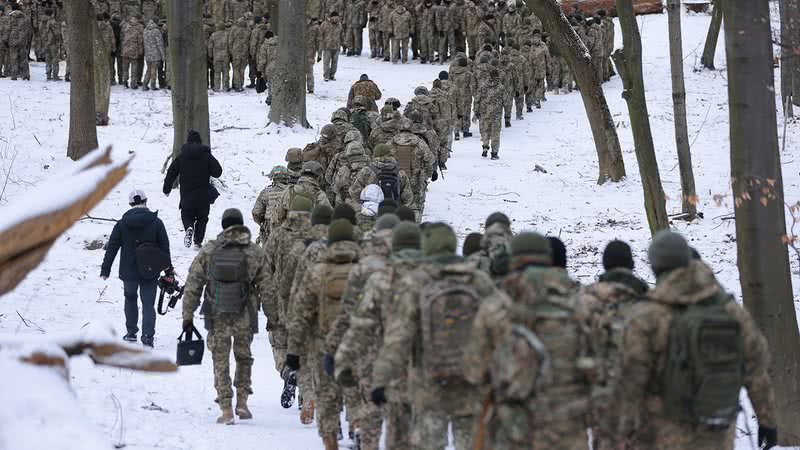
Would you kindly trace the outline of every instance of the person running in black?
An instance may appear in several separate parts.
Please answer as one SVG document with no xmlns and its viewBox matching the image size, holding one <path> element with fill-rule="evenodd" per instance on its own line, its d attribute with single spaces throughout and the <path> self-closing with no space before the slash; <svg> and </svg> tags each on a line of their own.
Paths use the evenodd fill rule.
<svg viewBox="0 0 800 450">
<path fill-rule="evenodd" d="M 164 225 L 155 212 L 148 210 L 146 194 L 139 190 L 134 190 L 129 195 L 129 203 L 131 207 L 114 226 L 108 242 L 100 274 L 101 278 L 106 279 L 110 276 L 111 268 L 117 254 L 121 249 L 119 268 L 119 278 L 123 281 L 125 302 L 124 307 L 127 333 L 123 339 L 132 343 L 137 340 L 138 326 L 138 317 L 137 290 L 142 302 L 142 344 L 153 348 L 156 318 L 155 305 L 158 275 L 163 267 L 168 274 L 173 273 L 169 262 L 170 252 L 168 236 Z M 150 245 L 160 250 L 161 265 L 149 274 L 144 274 L 140 267 L 147 261 L 137 261 L 137 255 L 144 255 L 139 248 L 144 245 Z"/>
<path fill-rule="evenodd" d="M 164 195 L 169 195 L 176 181 L 180 183 L 180 202 L 181 216 L 185 232 L 184 245 L 189 248 L 194 241 L 196 250 L 201 247 L 204 239 L 211 204 L 215 201 L 218 193 L 210 181 L 210 177 L 219 178 L 222 173 L 222 166 L 212 154 L 210 148 L 202 143 L 201 135 L 195 130 L 190 129 L 187 134 L 187 143 L 182 146 L 179 156 L 173 161 L 168 169 L 163 188 Z"/>
</svg>

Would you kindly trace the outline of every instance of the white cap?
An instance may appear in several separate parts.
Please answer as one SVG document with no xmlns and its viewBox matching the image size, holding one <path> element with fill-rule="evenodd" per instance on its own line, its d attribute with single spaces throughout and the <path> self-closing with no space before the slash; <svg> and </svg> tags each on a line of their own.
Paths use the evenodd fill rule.
<svg viewBox="0 0 800 450">
<path fill-rule="evenodd" d="M 129 204 L 131 204 L 138 203 L 143 201 L 147 201 L 147 199 L 146 195 L 142 190 L 136 189 L 132 191 L 131 191 L 129 195 Z M 138 197 L 138 200 L 135 198 Z"/>
</svg>

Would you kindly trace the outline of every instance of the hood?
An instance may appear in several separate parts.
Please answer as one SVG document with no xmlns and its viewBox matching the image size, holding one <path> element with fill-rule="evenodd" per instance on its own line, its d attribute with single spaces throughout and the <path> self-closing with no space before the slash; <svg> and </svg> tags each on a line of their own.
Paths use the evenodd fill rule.
<svg viewBox="0 0 800 450">
<path fill-rule="evenodd" d="M 624 268 L 614 268 L 602 274 L 598 277 L 598 281 L 602 282 L 617 283 L 624 285 L 631 289 L 638 295 L 644 295 L 649 289 L 648 284 L 636 276 L 631 270 Z"/>
<path fill-rule="evenodd" d="M 384 170 L 393 170 L 397 169 L 399 164 L 395 158 L 390 156 L 384 156 L 386 157 L 381 157 L 373 159 L 373 166 L 377 171 Z"/>
<path fill-rule="evenodd" d="M 158 26 L 152 21 L 151 21 L 146 25 L 147 30 L 159 30 Z"/>
<path fill-rule="evenodd" d="M 383 120 L 379 123 L 379 127 L 383 130 L 387 132 L 396 132 L 399 127 L 399 121 L 396 117 L 392 119 L 387 121 Z"/>
<path fill-rule="evenodd" d="M 134 207 L 126 212 L 122 217 L 121 221 L 130 228 L 139 229 L 144 228 L 156 220 L 157 216 L 157 213 L 143 207 Z"/>
<path fill-rule="evenodd" d="M 330 245 L 324 258 L 325 262 L 338 263 L 348 263 L 355 262 L 359 259 L 360 249 L 359 245 L 355 242 L 351 241 L 339 241 Z"/>
<path fill-rule="evenodd" d="M 191 129 L 187 131 L 187 143 L 202 144 L 202 139 L 200 134 L 197 130 Z"/>
<path fill-rule="evenodd" d="M 454 65 L 451 65 L 449 70 L 451 78 L 453 75 L 458 76 L 459 76 L 469 72 L 469 67 L 463 67 L 456 64 L 452 64 Z"/>
<path fill-rule="evenodd" d="M 204 145 L 200 144 L 194 144 L 190 143 L 183 146 L 181 156 L 189 160 L 195 160 L 202 159 L 206 154 L 210 154 L 210 148 Z"/>
<path fill-rule="evenodd" d="M 229 227 L 220 233 L 217 238 L 220 244 L 229 242 L 236 243 L 240 245 L 248 245 L 251 241 L 251 232 L 245 225 L 234 225 Z"/>
<path fill-rule="evenodd" d="M 647 295 L 648 300 L 670 305 L 685 305 L 694 304 L 707 299 L 715 295 L 721 290 L 712 270 L 701 261 L 693 260 L 689 265 L 663 274 L 658 278 L 656 286 Z"/>
<path fill-rule="evenodd" d="M 382 190 L 378 185 L 372 184 L 365 187 L 361 194 L 362 211 L 361 212 L 364 216 L 373 217 L 377 215 L 379 206 L 384 199 L 384 195 Z"/>
<path fill-rule="evenodd" d="M 288 230 L 293 231 L 301 231 L 299 232 L 307 231 L 311 226 L 311 213 L 304 211 L 289 211 L 286 218 L 285 225 Z"/>
</svg>

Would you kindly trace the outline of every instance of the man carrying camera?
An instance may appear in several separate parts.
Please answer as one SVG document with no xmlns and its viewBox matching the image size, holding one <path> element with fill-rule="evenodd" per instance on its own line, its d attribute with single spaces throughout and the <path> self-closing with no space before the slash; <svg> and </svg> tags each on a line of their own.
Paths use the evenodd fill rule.
<svg viewBox="0 0 800 450">
<path fill-rule="evenodd" d="M 155 304 L 157 285 L 157 280 L 162 270 L 171 275 L 170 253 L 168 236 L 164 225 L 155 212 L 151 211 L 147 208 L 147 197 L 142 190 L 134 190 L 129 195 L 130 208 L 115 225 L 110 236 L 101 268 L 101 278 L 106 279 L 110 276 L 111 267 L 120 249 L 119 277 L 123 282 L 124 289 L 126 326 L 127 332 L 123 339 L 132 343 L 137 340 L 138 326 L 137 290 L 142 302 L 142 344 L 153 348 L 156 321 Z"/>
</svg>

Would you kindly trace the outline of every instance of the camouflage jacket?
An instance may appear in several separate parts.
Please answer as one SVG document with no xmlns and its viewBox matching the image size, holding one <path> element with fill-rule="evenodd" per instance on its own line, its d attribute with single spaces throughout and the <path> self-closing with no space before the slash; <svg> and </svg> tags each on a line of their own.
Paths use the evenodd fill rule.
<svg viewBox="0 0 800 450">
<path fill-rule="evenodd" d="M 550 54 L 547 45 L 541 42 L 539 45 L 532 45 L 529 55 L 530 64 L 533 70 L 533 77 L 536 79 L 544 79 L 547 73 L 550 61 Z"/>
<path fill-rule="evenodd" d="M 501 65 L 500 74 L 500 85 L 506 88 L 509 92 L 512 98 L 517 96 L 523 92 L 524 84 L 524 80 L 519 76 L 519 72 L 516 65 L 510 62 L 505 63 L 507 64 Z M 510 114 L 510 110 L 506 113 Z"/>
<path fill-rule="evenodd" d="M 360 155 L 354 154 L 355 161 L 349 161 L 348 156 L 345 156 L 343 163 L 333 177 L 330 184 L 332 189 L 336 196 L 336 204 L 348 202 L 358 211 L 360 204 L 360 194 L 355 196 L 350 192 L 350 188 L 354 186 L 354 182 L 358 175 L 362 170 L 370 165 L 369 157 L 364 152 Z"/>
<path fill-rule="evenodd" d="M 280 200 L 280 195 L 287 186 L 286 183 L 274 183 L 262 190 L 257 199 L 252 210 L 252 216 L 255 223 L 261 226 L 263 231 L 265 226 L 269 229 L 271 214 L 275 203 Z"/>
<path fill-rule="evenodd" d="M 268 39 L 264 39 L 260 46 L 257 61 L 258 70 L 262 77 L 268 78 L 271 76 L 275 61 L 277 57 L 277 37 L 273 37 Z"/>
<path fill-rule="evenodd" d="M 624 331 L 620 379 L 625 381 L 618 386 L 618 393 L 622 406 L 620 410 L 620 435 L 648 434 L 647 426 L 655 419 L 666 420 L 663 401 L 659 395 L 653 392 L 652 387 L 659 378 L 666 365 L 670 326 L 675 309 L 700 302 L 720 293 L 722 288 L 717 281 L 712 270 L 701 261 L 695 260 L 685 267 L 674 270 L 660 276 L 655 287 L 648 292 L 645 300 L 638 303 L 633 307 Z M 732 299 L 726 305 L 726 310 L 740 323 L 743 337 L 745 365 L 744 369 L 745 385 L 757 416 L 759 425 L 763 427 L 774 427 L 776 422 L 775 413 L 775 396 L 768 370 L 770 355 L 766 341 L 748 312 Z M 693 432 L 690 425 L 685 432 Z"/>
<path fill-rule="evenodd" d="M 267 27 L 265 24 L 261 23 L 254 26 L 250 33 L 249 39 L 248 48 L 249 57 L 253 59 L 257 59 L 260 46 L 265 37 L 265 34 Z M 307 31 L 308 34 L 308 28 Z"/>
<path fill-rule="evenodd" d="M 435 7 L 427 8 L 423 7 L 423 8 L 419 16 L 418 25 L 420 33 L 432 36 L 435 32 L 436 28 Z"/>
<path fill-rule="evenodd" d="M 476 92 L 474 109 L 481 115 L 481 118 L 486 118 L 490 120 L 495 117 L 502 117 L 504 100 L 511 94 L 508 89 L 500 82 L 489 80 L 483 87 Z"/>
<path fill-rule="evenodd" d="M 229 4 L 227 20 L 234 22 L 241 18 L 251 9 L 249 4 L 250 2 L 246 0 L 229 0 Z"/>
<path fill-rule="evenodd" d="M 604 56 L 609 56 L 613 53 L 614 49 L 615 41 L 615 25 L 613 20 L 609 17 L 605 17 L 602 21 L 602 28 L 604 44 Z"/>
<path fill-rule="evenodd" d="M 469 67 L 461 67 L 454 63 L 450 65 L 449 74 L 449 78 L 453 86 L 455 96 L 457 103 L 471 101 L 472 97 L 472 73 Z"/>
<path fill-rule="evenodd" d="M 144 55 L 144 27 L 140 22 L 133 18 L 130 18 L 123 23 L 121 31 L 122 35 L 122 57 L 133 59 L 141 57 Z"/>
<path fill-rule="evenodd" d="M 379 26 L 380 31 L 387 33 L 391 32 L 391 26 L 389 18 L 393 10 L 392 3 L 387 1 L 383 3 L 378 14 Z"/>
<path fill-rule="evenodd" d="M 51 19 L 47 21 L 44 31 L 43 43 L 45 47 L 52 49 L 57 52 L 58 52 L 61 45 L 61 38 L 60 25 L 55 21 L 57 20 L 51 18 Z"/>
<path fill-rule="evenodd" d="M 248 60 L 249 54 L 250 34 L 250 30 L 248 29 L 244 18 L 240 18 L 233 27 L 229 30 L 229 43 L 231 56 L 232 60 L 238 63 L 244 63 Z"/>
<path fill-rule="evenodd" d="M 377 105 L 374 103 L 382 97 L 382 93 L 375 82 L 371 80 L 365 80 L 363 81 L 359 80 L 353 84 L 348 95 L 347 107 L 352 109 L 353 105 L 352 103 L 355 97 L 359 95 L 363 96 L 368 103 L 368 110 L 373 111 L 377 111 Z"/>
<path fill-rule="evenodd" d="M 382 157 L 378 158 L 374 158 L 370 166 L 363 168 L 356 176 L 349 189 L 350 198 L 360 198 L 361 191 L 368 185 L 377 183 L 377 173 L 382 170 L 399 170 L 400 190 L 400 204 L 413 208 L 414 204 L 414 195 L 408 175 L 403 171 L 397 168 L 398 164 L 394 157 Z"/>
<path fill-rule="evenodd" d="M 394 39 L 407 39 L 410 34 L 414 32 L 414 21 L 412 15 L 401 5 L 391 13 L 389 18 L 390 32 L 393 36 Z"/>
<path fill-rule="evenodd" d="M 440 33 L 442 32 L 447 33 L 455 30 L 454 15 L 454 9 L 441 5 L 438 6 L 434 5 L 435 13 L 436 31 Z"/>
<path fill-rule="evenodd" d="M 22 11 L 16 10 L 18 11 L 12 11 L 9 15 L 11 23 L 8 40 L 8 45 L 11 47 L 17 47 L 23 45 L 28 45 L 29 40 L 32 33 L 31 25 L 26 16 Z"/>
<path fill-rule="evenodd" d="M 462 383 L 454 382 L 442 386 L 424 376 L 423 357 L 425 350 L 422 340 L 421 301 L 426 286 L 435 281 L 442 280 L 444 270 L 454 274 L 449 276 L 457 277 L 457 281 L 475 290 L 482 302 L 491 301 L 496 297 L 501 298 L 505 295 L 497 289 L 491 279 L 485 274 L 475 270 L 460 257 L 447 255 L 427 258 L 420 261 L 420 267 L 401 279 L 391 301 L 394 305 L 384 332 L 383 345 L 373 367 L 373 385 L 377 387 L 385 387 L 407 370 L 410 362 L 412 367 L 409 380 L 411 385 L 409 390 L 414 396 L 412 402 L 414 407 L 448 411 L 455 415 L 473 415 L 476 411 L 479 391 L 472 388 L 466 380 Z"/>
<path fill-rule="evenodd" d="M 306 56 L 312 66 L 315 59 L 317 53 L 321 48 L 321 43 L 320 26 L 316 23 L 313 25 L 306 25 Z"/>
<path fill-rule="evenodd" d="M 369 148 L 374 150 L 375 146 L 382 144 L 388 144 L 397 133 L 399 133 L 399 119 L 391 119 L 393 120 L 386 121 L 382 120 L 378 122 L 377 127 L 374 127 L 371 131 L 368 144 Z"/>
<path fill-rule="evenodd" d="M 290 211 L 282 226 L 274 231 L 273 238 L 269 239 L 266 250 L 268 271 L 272 276 L 271 284 L 273 288 L 269 290 L 275 294 L 277 306 L 277 318 L 274 322 L 285 325 L 288 314 L 288 304 L 297 263 L 296 260 L 292 260 L 291 250 L 296 243 L 303 242 L 308 239 L 311 226 L 309 212 Z"/>
<path fill-rule="evenodd" d="M 211 56 L 215 64 L 222 64 L 229 63 L 231 57 L 230 53 L 229 36 L 228 30 L 218 30 L 211 35 L 207 46 L 207 54 Z"/>
<path fill-rule="evenodd" d="M 273 212 L 273 224 L 282 224 L 290 210 L 290 204 L 296 195 L 301 195 L 309 198 L 314 206 L 321 206 L 319 205 L 331 206 L 326 194 L 320 187 L 318 182 L 311 177 L 301 176 L 297 184 L 292 185 L 284 190 L 280 201 Z"/>
<path fill-rule="evenodd" d="M 330 244 L 321 261 L 302 274 L 299 287 L 290 301 L 290 315 L 291 319 L 288 325 L 288 353 L 299 354 L 305 348 L 307 339 L 315 341 L 317 348 L 321 350 L 324 346 L 324 341 L 342 304 L 329 304 L 329 300 L 324 297 L 326 272 L 334 265 L 347 264 L 352 265 L 358 261 L 360 249 L 356 243 L 351 241 L 343 241 Z"/>
<path fill-rule="evenodd" d="M 502 30 L 505 34 L 507 39 L 515 36 L 521 25 L 522 21 L 521 16 L 517 13 L 508 13 L 503 16 L 502 21 Z"/>
<path fill-rule="evenodd" d="M 370 275 L 387 267 L 387 259 L 391 251 L 392 230 L 381 230 L 373 235 L 370 240 L 369 253 L 363 248 L 358 263 L 354 265 L 350 272 L 344 294 L 342 298 L 341 310 L 332 325 L 325 339 L 324 353 L 334 355 L 351 323 L 351 315 L 363 299 L 364 287 Z"/>
<path fill-rule="evenodd" d="M 234 243 L 245 246 L 245 252 L 247 259 L 250 285 L 248 306 L 244 308 L 242 315 L 246 317 L 252 332 L 257 334 L 258 328 L 258 320 L 256 312 L 261 304 L 269 301 L 271 296 L 267 289 L 269 285 L 269 277 L 266 268 L 266 255 L 260 247 L 251 242 L 251 233 L 245 226 L 231 226 L 218 235 L 216 239 L 208 242 L 203 246 L 192 263 L 186 281 L 183 300 L 183 319 L 188 320 L 193 318 L 195 311 L 200 304 L 200 297 L 208 281 L 211 257 L 215 250 L 226 243 Z M 205 315 L 206 329 L 212 330 L 214 317 Z"/>
<path fill-rule="evenodd" d="M 586 44 L 592 58 L 604 57 L 605 45 L 602 28 L 598 24 L 594 24 L 588 29 L 587 34 Z"/>
<path fill-rule="evenodd" d="M 373 387 L 372 378 L 373 364 L 383 344 L 384 332 L 389 321 L 391 312 L 394 306 L 392 302 L 394 294 L 398 291 L 401 279 L 417 268 L 416 261 L 422 256 L 419 250 L 404 250 L 392 254 L 389 258 L 387 267 L 368 276 L 360 301 L 350 317 L 350 324 L 335 354 L 336 377 L 344 370 L 351 370 L 357 376 L 362 387 L 369 389 Z M 407 402 L 407 372 L 399 371 L 396 377 L 389 382 L 390 395 L 394 395 L 400 402 Z"/>
<path fill-rule="evenodd" d="M 0 16 L 0 45 L 6 46 L 8 43 L 11 30 L 12 21 L 13 19 L 8 15 L 4 14 Z"/>
<path fill-rule="evenodd" d="M 478 32 L 479 46 L 481 47 L 486 44 L 491 44 L 495 47 L 498 41 L 498 34 L 496 30 L 486 22 L 482 22 L 478 28 Z"/>
<path fill-rule="evenodd" d="M 347 25 L 349 28 L 358 29 L 356 30 L 362 29 L 366 26 L 367 20 L 366 2 L 363 0 L 354 0 L 348 4 Z"/>
<path fill-rule="evenodd" d="M 322 49 L 329 50 L 338 50 L 341 46 L 343 29 L 341 23 L 337 21 L 335 23 L 329 20 L 327 20 L 321 24 L 320 29 Z"/>
<path fill-rule="evenodd" d="M 151 21 L 148 25 L 144 33 L 144 40 L 145 60 L 149 63 L 153 63 L 166 60 L 166 58 L 163 37 L 161 31 L 155 23 Z"/>
<path fill-rule="evenodd" d="M 301 286 L 302 276 L 312 267 L 321 260 L 327 249 L 327 243 L 326 239 L 327 235 L 328 225 L 313 225 L 310 231 L 310 237 L 305 243 L 305 248 L 299 256 L 295 271 L 290 293 L 290 299 L 297 298 L 297 293 Z M 290 306 L 288 321 L 291 322 L 292 313 L 292 309 Z"/>
<path fill-rule="evenodd" d="M 108 22 L 104 21 L 98 21 L 98 30 L 106 47 L 107 52 L 111 54 L 115 53 L 117 49 L 115 36 L 113 30 L 111 26 Z M 57 31 L 60 33 L 60 26 Z"/>
<path fill-rule="evenodd" d="M 469 36 L 477 36 L 482 22 L 480 12 L 474 3 L 469 0 L 463 10 L 465 33 Z"/>
<path fill-rule="evenodd" d="M 402 131 L 392 138 L 391 145 L 413 146 L 413 151 L 411 165 L 411 173 L 409 176 L 413 187 L 418 188 L 425 185 L 427 181 L 431 176 L 436 158 L 425 141 L 421 138 L 410 132 Z"/>
<path fill-rule="evenodd" d="M 226 20 L 230 15 L 230 9 L 229 0 L 208 0 L 210 14 L 213 20 L 214 24 L 224 24 Z"/>
</svg>

